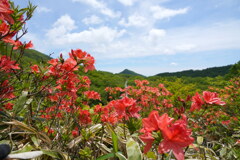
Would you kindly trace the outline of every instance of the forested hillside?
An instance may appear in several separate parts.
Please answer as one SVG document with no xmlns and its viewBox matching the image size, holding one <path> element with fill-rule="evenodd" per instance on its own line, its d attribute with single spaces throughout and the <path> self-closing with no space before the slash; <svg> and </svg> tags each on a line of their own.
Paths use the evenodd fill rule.
<svg viewBox="0 0 240 160">
<path fill-rule="evenodd" d="M 210 77 L 225 76 L 229 71 L 232 66 L 233 65 L 228 65 L 226 66 L 218 67 L 214 67 L 201 70 L 188 70 L 176 72 L 168 73 L 170 72 L 161 73 L 156 75 L 156 76 L 167 77 L 171 76 L 182 77 Z"/>
<path fill-rule="evenodd" d="M 142 75 L 133 71 L 126 69 L 119 73 L 120 74 L 133 75 L 136 76 L 141 76 L 146 77 Z"/>
</svg>

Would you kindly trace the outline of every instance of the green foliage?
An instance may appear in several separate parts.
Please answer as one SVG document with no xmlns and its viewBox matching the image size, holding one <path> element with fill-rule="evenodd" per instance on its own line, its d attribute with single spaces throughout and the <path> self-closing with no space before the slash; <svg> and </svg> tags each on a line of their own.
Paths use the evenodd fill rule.
<svg viewBox="0 0 240 160">
<path fill-rule="evenodd" d="M 142 75 L 130 70 L 126 69 L 121 72 L 117 74 L 123 74 L 128 75 L 137 76 L 146 77 Z"/>
<path fill-rule="evenodd" d="M 182 77 L 210 77 L 225 76 L 229 71 L 232 66 L 233 65 L 229 65 L 225 66 L 219 67 L 214 67 L 201 70 L 188 70 L 177 72 L 169 73 L 169 72 L 157 74 L 156 76 L 167 77 L 171 76 Z"/>
<path fill-rule="evenodd" d="M 239 77 L 240 75 L 240 61 L 237 61 L 239 62 L 235 64 L 231 67 L 229 73 L 225 76 L 229 79 L 235 77 Z"/>
<path fill-rule="evenodd" d="M 134 142 L 133 138 L 129 138 L 126 144 L 127 153 L 128 157 L 128 160 L 142 160 L 142 155 L 141 150 L 139 145 L 135 140 Z"/>
</svg>

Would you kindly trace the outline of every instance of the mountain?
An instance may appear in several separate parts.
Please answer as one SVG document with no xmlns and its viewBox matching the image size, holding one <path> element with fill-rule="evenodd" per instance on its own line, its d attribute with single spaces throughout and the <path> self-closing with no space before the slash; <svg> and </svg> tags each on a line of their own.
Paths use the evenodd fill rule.
<svg viewBox="0 0 240 160">
<path fill-rule="evenodd" d="M 40 52 L 36 50 L 32 49 L 28 49 L 26 50 L 25 51 L 23 57 L 27 57 L 34 60 L 38 62 L 42 61 L 46 61 L 52 59 L 51 57 Z"/>
<path fill-rule="evenodd" d="M 146 77 L 142 75 L 130 70 L 126 69 L 121 72 L 117 74 L 121 74 L 130 75 L 137 76 Z"/>
<path fill-rule="evenodd" d="M 169 73 L 171 72 L 160 73 L 155 76 L 167 77 L 171 76 L 182 77 L 211 77 L 224 76 L 229 73 L 230 69 L 233 65 L 226 65 L 228 66 L 214 67 L 201 70 L 188 70 L 176 72 Z"/>
<path fill-rule="evenodd" d="M 36 50 L 32 49 L 28 49 L 24 50 L 24 52 L 22 56 L 21 61 L 23 64 L 27 64 L 31 63 L 32 64 L 36 64 L 34 63 L 38 64 L 44 61 L 49 61 L 47 60 L 53 59 L 51 57 L 40 52 Z M 11 48 L 5 48 L 0 46 L 0 55 L 6 55 L 10 56 Z M 12 55 L 12 59 L 15 60 L 19 59 L 20 53 L 20 51 L 18 50 L 14 50 Z"/>
</svg>

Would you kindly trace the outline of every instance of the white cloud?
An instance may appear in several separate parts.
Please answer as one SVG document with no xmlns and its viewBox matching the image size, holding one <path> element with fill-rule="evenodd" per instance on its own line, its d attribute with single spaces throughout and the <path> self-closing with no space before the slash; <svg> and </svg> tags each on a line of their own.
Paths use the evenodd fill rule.
<svg viewBox="0 0 240 160">
<path fill-rule="evenodd" d="M 208 24 L 204 26 L 187 27 L 179 28 L 175 28 L 167 30 L 155 29 L 149 30 L 148 33 L 141 33 L 137 32 L 133 34 L 129 37 L 119 40 L 113 40 L 110 45 L 96 46 L 95 51 L 100 54 L 99 58 L 112 58 L 141 57 L 153 55 L 169 54 L 186 53 L 195 53 L 205 51 L 217 50 L 228 49 L 240 49 L 239 42 L 240 44 L 240 36 L 235 35 L 240 35 L 240 31 L 239 29 L 240 25 L 240 21 L 235 21 L 231 22 L 224 22 L 217 24 Z M 148 40 L 146 37 L 147 34 Z M 108 55 L 111 53 L 111 56 Z M 155 39 L 151 40 L 148 39 Z"/>
<path fill-rule="evenodd" d="M 173 17 L 177 15 L 184 14 L 185 14 L 189 11 L 189 7 L 187 7 L 175 10 L 174 9 L 170 9 L 159 6 L 152 6 L 150 9 L 153 14 L 153 17 L 156 19 L 163 19 Z"/>
<path fill-rule="evenodd" d="M 175 62 L 171 62 L 170 65 L 175 66 L 179 65 Z"/>
<path fill-rule="evenodd" d="M 106 4 L 97 0 L 72 0 L 73 2 L 77 2 L 84 3 L 91 6 L 92 7 L 96 9 L 99 9 L 101 13 L 110 17 L 113 18 L 119 17 L 121 14 L 120 12 L 116 12 L 107 7 Z"/>
<path fill-rule="evenodd" d="M 235 36 L 240 34 L 240 21 L 236 20 L 219 22 L 220 23 L 209 23 L 202 26 L 189 26 L 180 28 L 162 29 L 150 27 L 148 26 L 140 31 L 138 30 L 134 30 L 130 32 L 122 29 L 109 27 L 110 26 L 93 27 L 83 30 L 77 27 L 74 20 L 68 15 L 63 15 L 58 19 L 46 33 L 45 37 L 40 37 L 46 41 L 36 41 L 42 44 L 40 45 L 35 45 L 37 49 L 43 50 L 42 48 L 50 47 L 45 51 L 49 52 L 53 50 L 69 50 L 72 48 L 81 48 L 92 54 L 97 59 L 108 59 L 132 57 L 142 57 L 154 55 L 185 53 L 194 53 L 213 50 L 234 49 L 240 49 L 239 42 L 240 44 L 240 36 Z M 35 35 L 33 38 L 37 39 Z"/>
<path fill-rule="evenodd" d="M 166 35 L 166 31 L 162 29 L 160 29 L 152 28 L 149 32 L 148 37 L 147 35 L 147 40 L 152 41 L 156 41 L 160 39 L 158 38 L 161 38 L 165 36 Z"/>
<path fill-rule="evenodd" d="M 119 22 L 119 24 L 127 27 L 132 26 L 145 26 L 146 24 L 146 20 L 147 22 L 146 18 L 139 15 L 134 14 L 134 15 L 129 16 L 127 22 L 125 19 L 121 19 Z"/>
<path fill-rule="evenodd" d="M 66 15 L 61 16 L 53 25 L 53 26 L 54 27 L 49 30 L 48 31 L 46 35 L 51 39 L 55 39 L 62 36 L 63 35 L 76 28 L 75 22 L 70 16 L 66 14 Z"/>
<path fill-rule="evenodd" d="M 53 11 L 50 9 L 42 6 L 38 6 L 36 9 L 37 12 L 40 13 L 47 13 Z"/>
<path fill-rule="evenodd" d="M 64 43 L 77 43 L 81 42 L 97 44 L 102 44 L 109 43 L 116 39 L 117 38 L 121 37 L 124 33 L 126 31 L 122 30 L 118 31 L 119 30 L 114 29 L 104 26 L 103 26 L 99 28 L 90 28 L 81 32 L 73 33 L 69 33 L 65 35 L 64 40 L 63 38 Z"/>
<path fill-rule="evenodd" d="M 81 31 L 77 31 L 78 28 L 76 27 L 75 22 L 69 15 L 63 15 L 53 24 L 52 28 L 48 30 L 46 34 L 47 40 L 49 46 L 51 43 L 51 47 L 55 48 L 59 47 L 58 48 L 62 50 L 67 50 L 63 47 L 69 48 L 68 47 L 76 46 L 76 44 L 79 44 L 87 46 L 107 46 L 111 43 L 116 39 L 122 36 L 126 31 L 124 30 L 120 30 L 111 28 L 106 26 L 102 26 L 97 28 L 91 28 Z"/>
<path fill-rule="evenodd" d="M 84 18 L 84 19 L 81 21 L 87 25 L 95 24 L 99 24 L 103 22 L 101 18 L 95 15 L 92 15 L 92 16 Z"/>
<path fill-rule="evenodd" d="M 118 0 L 120 3 L 126 6 L 131 6 L 138 0 Z"/>
</svg>

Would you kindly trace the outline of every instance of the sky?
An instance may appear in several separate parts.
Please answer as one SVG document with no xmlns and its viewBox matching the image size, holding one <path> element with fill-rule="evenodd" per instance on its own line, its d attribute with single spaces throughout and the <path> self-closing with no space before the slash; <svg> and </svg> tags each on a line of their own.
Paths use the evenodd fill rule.
<svg viewBox="0 0 240 160">
<path fill-rule="evenodd" d="M 27 22 L 28 33 L 24 36 L 23 40 L 27 41 L 32 40 L 35 49 L 41 52 L 56 58 L 62 53 L 67 58 L 71 49 L 81 49 L 94 56 L 96 69 L 109 72 L 116 73 L 120 72 L 125 69 L 129 69 L 145 76 L 151 76 L 159 73 L 180 71 L 190 69 L 203 69 L 211 67 L 227 65 L 237 63 L 240 59 L 240 0 L 31 0 L 31 3 L 38 6 L 31 20 Z M 27 7 L 28 0 L 15 0 L 14 2 L 22 7 Z"/>
</svg>

